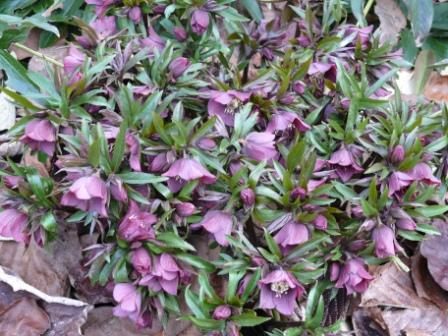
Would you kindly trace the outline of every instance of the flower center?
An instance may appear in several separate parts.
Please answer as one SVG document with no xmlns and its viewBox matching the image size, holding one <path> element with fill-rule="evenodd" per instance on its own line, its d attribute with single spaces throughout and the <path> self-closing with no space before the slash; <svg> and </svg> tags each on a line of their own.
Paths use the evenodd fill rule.
<svg viewBox="0 0 448 336">
<path fill-rule="evenodd" d="M 290 288 L 287 282 L 283 280 L 281 281 L 272 283 L 271 286 L 271 290 L 276 293 L 275 295 L 276 297 L 280 297 L 284 294 L 287 293 Z"/>
<path fill-rule="evenodd" d="M 224 110 L 224 113 L 233 115 L 234 114 L 239 111 L 243 104 L 242 103 L 239 99 L 235 97 L 230 102 L 226 107 Z"/>
</svg>

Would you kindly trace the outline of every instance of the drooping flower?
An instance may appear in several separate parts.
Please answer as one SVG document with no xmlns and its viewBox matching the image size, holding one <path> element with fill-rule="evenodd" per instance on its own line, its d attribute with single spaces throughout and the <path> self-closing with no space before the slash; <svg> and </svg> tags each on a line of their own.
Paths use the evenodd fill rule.
<svg viewBox="0 0 448 336">
<path fill-rule="evenodd" d="M 375 244 L 375 253 L 377 257 L 381 258 L 385 258 L 390 257 L 396 255 L 396 252 L 402 249 L 398 244 L 396 240 L 395 235 L 391 228 L 384 225 L 374 229 L 372 233 L 372 239 Z"/>
<path fill-rule="evenodd" d="M 299 116 L 293 113 L 284 111 L 273 114 L 265 131 L 274 133 L 280 131 L 284 131 L 289 128 L 294 127 L 301 132 L 305 132 L 311 129 L 311 127 L 299 118 Z"/>
<path fill-rule="evenodd" d="M 151 271 L 152 263 L 151 257 L 146 248 L 142 247 L 140 247 L 131 252 L 131 263 L 133 268 L 141 275 L 145 275 L 149 273 Z"/>
<path fill-rule="evenodd" d="M 442 182 L 433 175 L 430 167 L 426 163 L 420 162 L 411 169 L 407 171 L 403 172 L 399 171 L 393 172 L 389 177 L 388 182 L 389 192 L 389 196 L 393 195 L 410 185 L 415 181 L 421 182 L 428 185 L 438 185 Z"/>
<path fill-rule="evenodd" d="M 328 226 L 328 222 L 326 217 L 322 215 L 318 214 L 320 215 L 317 215 L 314 221 L 314 224 L 317 229 L 322 230 L 326 230 Z"/>
<path fill-rule="evenodd" d="M 170 72 L 174 78 L 178 78 L 179 77 L 189 68 L 191 64 L 189 60 L 187 58 L 183 57 L 177 57 L 170 63 L 169 68 Z"/>
<path fill-rule="evenodd" d="M 398 145 L 394 147 L 389 156 L 390 161 L 394 164 L 399 164 L 404 160 L 405 150 L 403 146 L 402 145 Z"/>
<path fill-rule="evenodd" d="M 156 32 L 151 25 L 150 27 L 149 25 L 148 32 L 148 37 L 145 38 L 141 40 L 141 43 L 143 47 L 148 47 L 151 52 L 155 51 L 156 49 L 159 53 L 160 52 L 165 48 L 165 42 Z"/>
<path fill-rule="evenodd" d="M 389 196 L 391 196 L 400 191 L 404 188 L 410 185 L 414 180 L 411 176 L 406 173 L 397 171 L 398 172 L 394 172 L 389 176 L 388 180 L 388 184 Z"/>
<path fill-rule="evenodd" d="M 241 191 L 240 196 L 241 200 L 243 201 L 244 205 L 248 206 L 252 206 L 255 202 L 255 192 L 250 188 L 246 188 Z"/>
<path fill-rule="evenodd" d="M 261 288 L 259 307 L 262 309 L 275 309 L 285 315 L 290 315 L 294 312 L 294 308 L 296 301 L 305 291 L 303 287 L 292 274 L 282 269 L 280 269 L 272 272 L 259 281 L 260 290 Z"/>
<path fill-rule="evenodd" d="M 220 305 L 214 309 L 212 317 L 216 320 L 224 320 L 228 319 L 231 315 L 232 313 L 231 308 L 227 305 Z"/>
<path fill-rule="evenodd" d="M 321 74 L 327 79 L 333 82 L 336 82 L 337 73 L 337 69 L 335 64 L 331 64 L 318 62 L 315 62 L 310 65 L 308 72 L 308 75 L 312 75 Z"/>
<path fill-rule="evenodd" d="M 275 135 L 271 133 L 267 132 L 251 132 L 245 138 L 242 151 L 246 155 L 250 158 L 259 161 L 272 159 L 277 155 L 277 151 L 275 147 Z"/>
<path fill-rule="evenodd" d="M 366 266 L 363 260 L 359 258 L 352 258 L 346 262 L 342 269 L 339 273 L 338 279 L 335 285 L 336 288 L 341 288 L 345 287 L 349 295 L 355 292 L 359 293 L 363 293 L 367 288 L 371 280 L 373 280 L 373 276 L 370 275 L 366 269 Z"/>
<path fill-rule="evenodd" d="M 74 182 L 69 188 L 68 192 L 61 197 L 61 203 L 62 205 L 74 207 L 87 212 L 97 213 L 104 217 L 107 217 L 106 202 L 107 204 L 107 188 L 105 183 L 96 175 L 81 177 Z"/>
<path fill-rule="evenodd" d="M 128 146 L 129 151 L 130 155 L 129 160 L 130 167 L 135 171 L 141 172 L 139 171 L 143 170 L 141 169 L 140 156 L 140 144 L 138 140 L 135 136 L 130 133 L 127 133 L 125 137 L 127 146 Z"/>
<path fill-rule="evenodd" d="M 116 200 L 122 202 L 127 202 L 128 198 L 128 195 L 126 190 L 124 187 L 123 182 L 120 177 L 114 176 L 110 179 L 110 189 L 109 187 L 112 197 Z"/>
<path fill-rule="evenodd" d="M 187 217 L 192 215 L 196 211 L 196 207 L 193 203 L 187 202 L 183 202 L 175 205 L 176 211 L 177 214 L 182 217 Z"/>
<path fill-rule="evenodd" d="M 98 17 L 102 17 L 105 13 L 110 5 L 111 5 L 116 1 L 114 0 L 85 0 L 86 3 L 91 5 L 95 5 L 95 11 L 98 16 Z"/>
<path fill-rule="evenodd" d="M 180 190 L 186 182 L 194 180 L 200 180 L 201 183 L 206 184 L 211 184 L 216 181 L 216 177 L 213 175 L 199 163 L 195 160 L 190 158 L 184 158 L 176 161 L 172 164 L 168 171 L 161 175 L 172 178 L 168 182 L 168 186 L 170 187 L 171 191 L 176 192 Z"/>
<path fill-rule="evenodd" d="M 338 279 L 340 271 L 340 267 L 339 263 L 335 262 L 333 262 L 330 266 L 329 274 L 330 278 L 331 281 L 335 281 Z"/>
<path fill-rule="evenodd" d="M 226 236 L 230 235 L 232 231 L 232 224 L 233 226 L 232 216 L 227 212 L 215 210 L 211 210 L 206 213 L 202 220 L 198 225 L 203 227 L 207 231 L 213 234 L 217 242 L 222 246 L 228 246 L 229 242 L 227 240 Z"/>
<path fill-rule="evenodd" d="M 130 201 L 128 211 L 120 223 L 118 229 L 118 235 L 120 238 L 130 242 L 135 241 L 149 240 L 155 238 L 155 234 L 152 225 L 157 222 L 157 217 L 152 214 L 152 213 L 141 211 L 137 204 L 133 201 Z"/>
<path fill-rule="evenodd" d="M 188 35 L 187 34 L 186 30 L 183 27 L 179 26 L 173 28 L 173 33 L 177 41 L 182 42 L 186 40 Z"/>
<path fill-rule="evenodd" d="M 73 45 L 70 45 L 69 49 L 68 50 L 68 55 L 64 58 L 63 62 L 64 66 L 64 70 L 66 74 L 73 74 L 77 68 L 78 68 L 84 63 L 86 56 L 86 55 Z"/>
<path fill-rule="evenodd" d="M 248 101 L 251 95 L 251 93 L 242 92 L 231 90 L 224 92 L 213 90 L 209 92 L 210 97 L 207 108 L 209 116 L 219 116 L 227 126 L 234 127 L 234 120 L 235 114 L 239 112 L 244 103 Z"/>
<path fill-rule="evenodd" d="M 177 291 L 180 279 L 181 274 L 181 270 L 171 255 L 167 253 L 163 253 L 159 256 L 156 256 L 153 264 L 153 268 L 150 273 L 145 276 L 140 280 L 139 284 L 142 285 L 148 286 L 152 291 L 157 292 L 163 290 L 167 293 L 173 295 L 177 295 Z"/>
<path fill-rule="evenodd" d="M 299 223 L 294 220 L 290 220 L 282 227 L 274 237 L 274 239 L 282 248 L 286 248 L 293 247 L 299 244 L 301 244 L 309 240 L 309 232 L 307 227 L 303 224 Z"/>
<path fill-rule="evenodd" d="M 355 34 L 354 44 L 355 46 L 357 42 L 361 45 L 361 49 L 363 50 L 367 49 L 368 45 L 370 41 L 370 35 L 372 32 L 374 27 L 371 24 L 370 26 L 361 28 L 354 25 L 350 25 L 347 29 L 346 32 L 347 37 L 348 35 Z"/>
<path fill-rule="evenodd" d="M 151 325 L 151 317 L 148 312 L 142 312 L 142 297 L 140 293 L 137 288 L 133 285 L 129 283 L 120 283 L 116 284 L 113 290 L 113 296 L 114 300 L 118 302 L 118 306 L 113 309 L 113 314 L 118 317 L 127 317 L 134 321 L 138 326 L 143 328 Z"/>
<path fill-rule="evenodd" d="M 92 38 L 87 35 L 78 36 L 76 39 L 84 48 L 91 48 L 96 45 L 96 44 L 117 33 L 116 19 L 115 16 L 103 16 L 105 17 L 100 17 L 90 23 L 91 28 L 95 31 L 97 40 L 95 42 Z"/>
<path fill-rule="evenodd" d="M 27 215 L 15 209 L 6 209 L 0 212 L 0 236 L 11 238 L 18 242 L 28 243 L 30 238 L 29 233 L 27 229 L 28 222 L 29 220 Z"/>
<path fill-rule="evenodd" d="M 55 149 L 56 135 L 56 129 L 49 120 L 41 119 L 34 119 L 27 124 L 25 128 L 25 134 L 19 139 L 24 143 L 34 150 L 41 151 L 52 157 Z"/>
<path fill-rule="evenodd" d="M 353 175 L 363 172 L 363 168 L 359 166 L 356 162 L 355 158 L 351 151 L 350 152 L 344 144 L 339 150 L 333 153 L 331 157 L 328 161 L 335 169 L 336 173 L 343 182 L 350 180 Z"/>
<path fill-rule="evenodd" d="M 399 229 L 411 231 L 415 230 L 417 226 L 414 220 L 402 209 L 398 207 L 394 207 L 392 208 L 391 209 L 391 213 L 392 217 L 396 220 L 395 224 Z"/>
<path fill-rule="evenodd" d="M 142 18 L 142 12 L 140 7 L 139 6 L 135 6 L 131 8 L 128 13 L 129 18 L 136 24 L 140 23 L 140 22 Z"/>
<path fill-rule="evenodd" d="M 208 12 L 205 11 L 200 9 L 197 9 L 193 12 L 190 23 L 192 31 L 196 34 L 199 35 L 203 35 L 207 29 L 209 25 L 209 16 Z"/>
</svg>

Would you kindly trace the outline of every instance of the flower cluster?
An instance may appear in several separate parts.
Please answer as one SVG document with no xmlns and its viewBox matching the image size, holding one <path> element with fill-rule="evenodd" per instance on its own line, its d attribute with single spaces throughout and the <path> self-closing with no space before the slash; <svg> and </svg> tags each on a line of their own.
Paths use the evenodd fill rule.
<svg viewBox="0 0 448 336">
<path fill-rule="evenodd" d="M 62 66 L 50 79 L 31 75 L 25 90 L 10 83 L 28 112 L 10 131 L 24 146 L 25 154 L 2 160 L 0 235 L 28 244 L 31 238 L 43 245 L 55 235 L 62 223 L 77 226 L 79 234 L 97 232 L 99 241 L 85 252 L 85 272 L 96 285 L 113 287 L 114 315 L 129 318 L 142 328 L 150 326 L 153 319 L 165 321 L 167 316 L 185 316 L 200 329 L 224 335 L 238 335 L 243 327 L 302 320 L 304 330 L 318 330 L 322 334 L 333 330 L 317 305 L 329 304 L 336 291 L 348 295 L 364 292 L 372 279 L 368 266 L 390 260 L 400 265 L 409 245 L 432 232 L 431 217 L 442 216 L 448 209 L 445 203 L 448 143 L 445 132 L 446 113 L 431 106 L 408 107 L 389 83 L 402 56 L 390 44 L 379 45 L 374 26 L 361 27 L 347 22 L 345 5 L 338 1 L 285 6 L 262 6 L 253 1 L 181 1 L 86 0 L 85 10 L 91 12 L 92 21 L 80 23 L 80 31 L 68 37 L 71 42 Z M 181 313 L 179 295 L 190 310 Z M 39 166 L 28 165 L 26 158 L 34 157 Z"/>
</svg>

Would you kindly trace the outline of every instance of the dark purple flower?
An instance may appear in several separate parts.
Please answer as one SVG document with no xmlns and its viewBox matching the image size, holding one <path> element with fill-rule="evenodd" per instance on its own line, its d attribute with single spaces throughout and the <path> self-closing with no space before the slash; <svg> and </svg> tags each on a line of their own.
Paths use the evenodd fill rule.
<svg viewBox="0 0 448 336">
<path fill-rule="evenodd" d="M 241 191 L 240 196 L 241 200 L 243 201 L 244 205 L 248 206 L 252 206 L 255 202 L 255 192 L 250 188 L 246 188 Z"/>
<path fill-rule="evenodd" d="M 289 315 L 293 314 L 296 301 L 305 291 L 303 287 L 292 274 L 281 269 L 272 272 L 259 281 L 260 290 L 261 288 L 259 307 L 262 309 L 275 309 L 285 315 Z"/>
<path fill-rule="evenodd" d="M 187 58 L 183 57 L 177 57 L 170 63 L 169 68 L 170 72 L 174 78 L 178 78 L 179 77 L 189 68 L 191 64 L 189 60 Z"/>
<path fill-rule="evenodd" d="M 330 64 L 318 62 L 315 62 L 310 65 L 308 72 L 308 75 L 322 74 L 325 78 L 335 83 L 336 81 L 337 73 L 337 69 L 335 64 Z"/>
<path fill-rule="evenodd" d="M 131 262 L 132 266 L 140 275 L 144 275 L 148 274 L 151 270 L 152 266 L 152 262 L 151 257 L 146 248 L 141 247 L 131 252 Z"/>
<path fill-rule="evenodd" d="M 28 243 L 30 238 L 29 233 L 27 229 L 28 222 L 29 220 L 27 215 L 15 209 L 6 209 L 0 212 L 0 236 L 11 238 L 18 242 Z"/>
<path fill-rule="evenodd" d="M 172 178 L 167 182 L 170 188 L 174 193 L 181 189 L 186 182 L 194 180 L 200 180 L 201 183 L 206 184 L 212 184 L 216 181 L 216 177 L 209 172 L 199 163 L 195 160 L 190 158 L 184 158 L 176 161 L 172 164 L 168 171 L 161 175 Z"/>
<path fill-rule="evenodd" d="M 230 90 L 226 92 L 211 90 L 213 91 L 209 91 L 210 97 L 207 108 L 209 116 L 219 116 L 227 126 L 233 127 L 234 123 L 234 117 L 236 113 L 238 113 L 243 104 L 249 100 L 251 93 L 239 92 L 234 90 Z"/>
<path fill-rule="evenodd" d="M 129 207 L 128 211 L 120 223 L 118 229 L 118 235 L 120 238 L 130 242 L 135 241 L 149 240 L 155 238 L 155 234 L 152 225 L 157 222 L 157 218 L 152 213 L 141 211 L 138 206 L 134 201 L 130 201 Z"/>
<path fill-rule="evenodd" d="M 400 191 L 404 188 L 410 185 L 414 180 L 411 176 L 406 173 L 397 171 L 399 172 L 394 172 L 389 176 L 388 181 L 389 196 L 391 196 Z"/>
<path fill-rule="evenodd" d="M 293 113 L 284 111 L 273 114 L 265 131 L 274 133 L 280 131 L 284 131 L 290 128 L 294 127 L 301 132 L 305 132 L 311 129 L 311 127 L 300 119 L 299 116 Z"/>
<path fill-rule="evenodd" d="M 398 244 L 396 240 L 395 235 L 391 228 L 383 225 L 374 229 L 372 233 L 372 239 L 375 244 L 375 253 L 377 257 L 381 258 L 385 258 L 390 257 L 396 255 L 396 252 L 402 249 Z"/>
<path fill-rule="evenodd" d="M 167 293 L 173 295 L 177 295 L 177 291 L 181 274 L 181 270 L 171 255 L 167 253 L 163 253 L 159 256 L 156 256 L 154 261 L 153 268 L 150 273 L 145 276 L 140 280 L 139 284 L 142 285 L 148 286 L 151 291 L 158 292 L 163 290 Z"/>
<path fill-rule="evenodd" d="M 309 232 L 306 225 L 299 223 L 294 220 L 290 220 L 282 227 L 274 237 L 274 239 L 282 248 L 286 248 L 293 247 L 297 245 L 305 242 L 309 240 Z"/>
<path fill-rule="evenodd" d="M 68 55 L 64 58 L 63 62 L 64 66 L 64 70 L 66 74 L 73 74 L 77 68 L 78 68 L 84 63 L 86 56 L 86 55 L 73 45 L 70 45 L 68 52 Z"/>
<path fill-rule="evenodd" d="M 107 204 L 107 188 L 105 183 L 97 175 L 91 175 L 93 176 L 82 177 L 78 179 L 70 186 L 68 191 L 61 199 L 61 204 L 65 206 L 71 206 L 87 212 L 97 213 L 104 217 L 107 217 L 106 202 Z"/>
<path fill-rule="evenodd" d="M 205 11 L 200 9 L 197 9 L 193 11 L 193 12 L 190 23 L 192 31 L 198 35 L 203 35 L 207 29 L 209 25 L 209 16 L 208 12 Z"/>
<path fill-rule="evenodd" d="M 187 34 L 186 30 L 183 27 L 179 26 L 173 28 L 173 33 L 177 41 L 182 42 L 186 40 L 188 35 Z"/>
<path fill-rule="evenodd" d="M 328 161 L 335 169 L 336 173 L 343 182 L 347 182 L 355 174 L 363 172 L 363 168 L 358 165 L 351 151 L 349 151 L 345 145 L 342 145 L 339 150 L 333 153 L 331 157 Z"/>
<path fill-rule="evenodd" d="M 196 207 L 193 203 L 187 202 L 183 202 L 175 205 L 176 211 L 177 214 L 182 217 L 186 217 L 190 216 L 195 213 L 196 209 Z"/>
<path fill-rule="evenodd" d="M 207 212 L 200 223 L 198 223 L 198 226 L 202 226 L 205 230 L 213 234 L 217 242 L 222 246 L 228 246 L 229 243 L 226 236 L 231 235 L 233 223 L 231 213 L 216 210 L 212 210 Z"/>
<path fill-rule="evenodd" d="M 25 134 L 20 138 L 21 142 L 27 145 L 34 150 L 37 150 L 45 153 L 50 156 L 52 156 L 54 152 L 55 148 L 56 134 L 56 129 L 49 120 L 38 119 L 34 119 L 28 123 L 25 128 Z"/>
<path fill-rule="evenodd" d="M 231 315 L 232 313 L 231 308 L 227 305 L 221 305 L 217 307 L 216 307 L 212 315 L 213 319 L 218 320 L 224 320 L 228 319 Z"/>
<path fill-rule="evenodd" d="M 366 269 L 366 266 L 363 260 L 358 258 L 354 258 L 347 261 L 339 273 L 339 278 L 334 287 L 341 288 L 345 287 L 349 295 L 355 292 L 359 293 L 363 293 L 368 287 L 369 283 L 373 278 Z"/>
<path fill-rule="evenodd" d="M 275 135 L 271 133 L 267 132 L 251 132 L 245 138 L 242 150 L 245 155 L 254 160 L 259 161 L 268 160 L 272 159 L 278 155 L 277 151 L 275 147 Z"/>
<path fill-rule="evenodd" d="M 139 6 L 135 6 L 131 8 L 128 13 L 129 18 L 136 24 L 140 23 L 140 22 L 142 18 L 142 14 L 141 9 Z"/>
<path fill-rule="evenodd" d="M 350 25 L 346 31 L 346 36 L 353 34 L 355 34 L 355 44 L 358 43 L 361 45 L 361 49 L 363 50 L 367 49 L 368 45 L 370 41 L 370 34 L 372 33 L 374 26 L 372 25 L 365 27 L 361 28 L 353 25 Z"/>
</svg>

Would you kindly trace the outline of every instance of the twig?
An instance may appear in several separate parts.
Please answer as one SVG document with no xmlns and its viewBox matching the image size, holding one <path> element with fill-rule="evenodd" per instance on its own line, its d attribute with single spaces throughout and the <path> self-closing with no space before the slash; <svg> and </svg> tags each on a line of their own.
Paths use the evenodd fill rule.
<svg viewBox="0 0 448 336">
<path fill-rule="evenodd" d="M 13 43 L 14 46 L 27 52 L 35 56 L 43 59 L 59 67 L 64 67 L 64 65 L 60 62 L 43 54 L 43 53 L 36 51 L 20 43 Z"/>
</svg>

